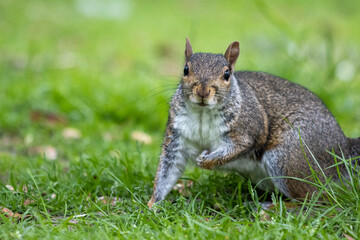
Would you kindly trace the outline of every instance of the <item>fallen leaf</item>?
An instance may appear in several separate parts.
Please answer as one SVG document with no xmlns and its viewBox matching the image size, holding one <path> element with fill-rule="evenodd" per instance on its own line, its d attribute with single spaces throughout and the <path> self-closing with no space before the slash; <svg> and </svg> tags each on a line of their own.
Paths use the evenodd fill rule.
<svg viewBox="0 0 360 240">
<path fill-rule="evenodd" d="M 99 201 L 103 203 L 103 204 L 107 204 L 106 203 L 105 197 L 102 196 L 97 198 L 97 202 L 99 202 Z"/>
<path fill-rule="evenodd" d="M 137 131 L 133 131 L 131 134 L 132 139 L 142 143 L 147 144 L 145 145 L 151 144 L 152 140 L 151 136 L 150 136 L 147 134 L 143 132 Z"/>
<path fill-rule="evenodd" d="M 10 209 L 3 207 L 0 206 L 1 209 L 2 207 L 1 211 L 5 214 L 4 215 L 7 217 L 22 218 L 22 215 L 18 213 L 13 213 Z"/>
<path fill-rule="evenodd" d="M 20 193 L 19 191 L 15 191 L 14 187 L 11 185 L 6 185 L 6 188 L 15 194 L 16 193 Z M 27 187 L 28 186 L 24 185 L 22 186 L 22 190 L 25 194 L 26 193 L 28 192 Z M 20 186 L 17 186 L 18 189 L 20 189 Z"/>
<path fill-rule="evenodd" d="M 23 204 L 26 206 L 30 204 L 30 203 L 34 203 L 34 200 L 26 199 Z"/>
<path fill-rule="evenodd" d="M 67 139 L 77 139 L 81 138 L 82 135 L 80 130 L 79 130 L 75 128 L 68 127 L 64 129 L 63 128 L 62 135 L 63 137 Z"/>
<path fill-rule="evenodd" d="M 120 202 L 120 198 L 118 197 L 106 197 L 102 196 L 97 198 L 97 202 L 100 202 L 104 204 L 109 204 L 113 206 L 116 206 L 117 203 Z"/>
<path fill-rule="evenodd" d="M 2 208 L 2 212 L 3 212 L 8 215 L 12 215 L 11 216 L 14 214 L 11 210 L 7 209 L 9 208 L 1 207 Z"/>
<path fill-rule="evenodd" d="M 11 191 L 14 191 L 14 188 L 10 185 L 6 185 L 7 189 Z"/>
<path fill-rule="evenodd" d="M 346 234 L 343 234 L 346 239 L 349 240 L 353 240 L 355 239 L 350 236 Z"/>
<path fill-rule="evenodd" d="M 265 210 L 261 209 L 260 214 L 259 212 L 260 217 L 260 221 L 264 222 L 269 221 L 271 221 L 271 219 L 269 215 Z"/>
<path fill-rule="evenodd" d="M 39 123 L 51 126 L 54 126 L 60 124 L 65 124 L 67 123 L 67 119 L 64 117 L 57 114 L 40 110 L 34 110 L 30 112 L 30 118 L 32 122 Z"/>
<path fill-rule="evenodd" d="M 191 195 L 191 192 L 189 190 L 193 185 L 193 181 L 189 180 L 186 181 L 186 187 L 185 185 L 185 181 L 179 180 L 175 186 L 174 185 L 173 190 L 178 191 L 182 196 L 187 197 Z"/>
<path fill-rule="evenodd" d="M 50 146 L 40 146 L 42 147 L 38 147 L 36 150 L 39 154 L 43 155 L 46 159 L 51 160 L 56 160 L 57 158 L 57 151 L 54 147 Z"/>
<path fill-rule="evenodd" d="M 114 197 L 111 201 L 110 203 L 112 206 L 116 206 L 117 203 L 120 202 L 120 198 L 118 198 Z"/>
<path fill-rule="evenodd" d="M 74 219 L 70 219 L 69 222 L 74 224 L 78 224 L 78 220 Z"/>
</svg>

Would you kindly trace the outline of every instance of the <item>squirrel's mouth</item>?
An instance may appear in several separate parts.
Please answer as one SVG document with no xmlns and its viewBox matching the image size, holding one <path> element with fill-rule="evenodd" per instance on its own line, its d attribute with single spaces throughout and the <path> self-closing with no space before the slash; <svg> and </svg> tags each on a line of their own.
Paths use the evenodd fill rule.
<svg viewBox="0 0 360 240">
<path fill-rule="evenodd" d="M 215 105 L 216 105 L 217 102 L 215 98 L 200 98 L 193 95 L 190 95 L 188 100 L 193 104 L 203 108 L 207 107 L 211 107 Z"/>
<path fill-rule="evenodd" d="M 203 103 L 205 102 L 202 102 L 198 103 L 199 106 L 204 107 L 208 105 L 209 104 Z"/>
</svg>

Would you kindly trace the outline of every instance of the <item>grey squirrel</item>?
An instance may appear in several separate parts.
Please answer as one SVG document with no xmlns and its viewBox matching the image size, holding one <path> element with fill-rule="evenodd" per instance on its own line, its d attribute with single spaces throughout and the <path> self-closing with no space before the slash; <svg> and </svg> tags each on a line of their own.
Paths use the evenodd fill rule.
<svg viewBox="0 0 360 240">
<path fill-rule="evenodd" d="M 205 169 L 221 169 L 235 171 L 248 178 L 254 183 L 259 183 L 258 187 L 271 192 L 277 187 L 282 194 L 290 198 L 302 199 L 316 190 L 312 185 L 295 179 L 308 177 L 311 173 L 310 165 L 316 173 L 322 169 L 327 177 L 339 178 L 336 167 L 327 168 L 334 164 L 334 157 L 325 151 L 333 151 L 348 158 L 353 158 L 360 155 L 360 138 L 352 139 L 346 137 L 331 113 L 317 96 L 302 86 L 265 72 L 233 71 L 240 52 L 239 42 L 231 43 L 224 54 L 200 53 L 193 53 L 190 41 L 186 38 L 185 60 L 183 76 L 171 101 L 167 126 L 155 180 L 153 194 L 147 205 L 151 208 L 155 203 L 164 199 L 182 174 L 188 160 Z M 347 174 L 344 164 L 340 164 L 339 169 L 341 174 Z M 301 146 L 300 136 L 306 146 Z"/>
</svg>

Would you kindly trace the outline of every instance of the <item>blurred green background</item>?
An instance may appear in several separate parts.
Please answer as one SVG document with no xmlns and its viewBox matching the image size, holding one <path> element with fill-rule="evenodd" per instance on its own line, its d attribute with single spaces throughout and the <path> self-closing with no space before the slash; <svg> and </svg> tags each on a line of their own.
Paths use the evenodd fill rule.
<svg viewBox="0 0 360 240">
<path fill-rule="evenodd" d="M 191 191 L 184 191 L 184 182 L 168 195 L 161 212 L 147 211 L 145 204 L 150 197 L 167 117 L 168 103 L 180 79 L 183 67 L 185 39 L 190 38 L 194 51 L 223 53 L 231 41 L 240 41 L 241 52 L 235 70 L 250 70 L 270 72 L 300 84 L 315 92 L 331 110 L 348 137 L 360 137 L 360 1 L 314 0 L 295 1 L 279 0 L 230 1 L 88 0 L 0 0 L 0 210 L 0 239 L 14 238 L 51 239 L 56 235 L 61 239 L 80 239 L 121 237 L 131 239 L 148 237 L 179 238 L 197 236 L 201 239 L 217 236 L 222 239 L 232 233 L 253 239 L 264 239 L 265 234 L 270 239 L 281 239 L 285 236 L 302 239 L 312 236 L 339 239 L 345 232 L 355 237 L 359 228 L 355 199 L 347 199 L 354 206 L 336 214 L 337 218 L 326 218 L 319 210 L 315 218 L 311 213 L 307 219 L 273 214 L 275 220 L 270 224 L 253 221 L 259 208 L 246 207 L 245 202 L 251 200 L 254 193 L 239 176 L 202 170 L 198 168 L 188 168 L 182 180 L 194 180 Z M 5 217 L 3 206 L 24 216 L 16 225 L 13 220 Z"/>
<path fill-rule="evenodd" d="M 26 1 L 12 0 L 0 0 L 0 151 L 1 177 L 5 182 L 12 174 L 27 168 L 37 168 L 46 160 L 39 157 L 49 145 L 53 147 L 58 160 L 66 166 L 68 162 L 84 155 L 104 157 L 117 152 L 121 155 L 142 156 L 135 164 L 141 164 L 141 170 L 153 177 L 167 117 L 168 102 L 180 78 L 184 56 L 185 37 L 189 37 L 195 51 L 223 53 L 230 42 L 237 40 L 241 46 L 241 54 L 236 66 L 236 70 L 253 70 L 270 72 L 305 86 L 320 96 L 336 117 L 348 137 L 360 136 L 360 27 L 360 1 L 288 1 L 284 0 L 270 1 L 190 1 L 70 0 L 30 0 Z M 144 132 L 151 137 L 152 142 L 148 144 L 137 144 L 131 134 L 135 131 Z M 76 130 L 75 137 L 68 137 L 63 131 L 69 127 Z"/>
</svg>

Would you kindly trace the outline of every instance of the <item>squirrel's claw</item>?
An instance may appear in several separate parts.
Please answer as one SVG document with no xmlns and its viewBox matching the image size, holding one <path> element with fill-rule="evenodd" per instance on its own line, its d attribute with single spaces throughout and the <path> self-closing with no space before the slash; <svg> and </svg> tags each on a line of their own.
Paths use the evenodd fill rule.
<svg viewBox="0 0 360 240">
<path fill-rule="evenodd" d="M 196 159 L 196 162 L 197 166 L 198 166 L 205 169 L 211 169 L 215 167 L 215 163 L 214 161 L 209 159 L 209 152 L 208 150 L 204 150 Z"/>
<path fill-rule="evenodd" d="M 206 155 L 208 155 L 208 150 L 204 150 L 196 159 L 196 163 L 198 166 L 202 166 L 201 165 L 206 159 Z"/>
</svg>

